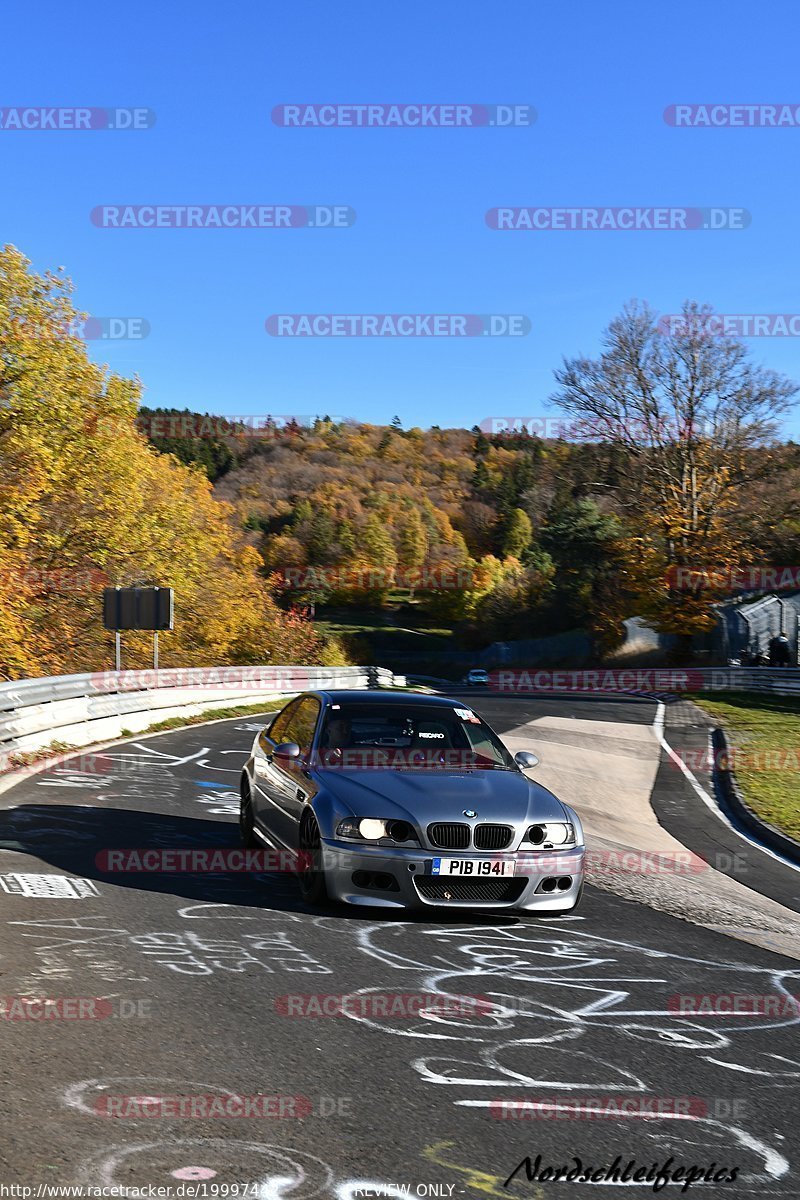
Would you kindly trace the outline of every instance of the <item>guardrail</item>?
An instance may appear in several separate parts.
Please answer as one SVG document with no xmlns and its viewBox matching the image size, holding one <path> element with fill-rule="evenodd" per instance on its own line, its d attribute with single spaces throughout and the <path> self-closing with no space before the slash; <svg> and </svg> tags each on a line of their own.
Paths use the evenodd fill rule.
<svg viewBox="0 0 800 1200">
<path fill-rule="evenodd" d="M 85 745 L 119 737 L 123 731 L 140 732 L 158 720 L 178 715 L 194 715 L 235 702 L 256 703 L 304 690 L 326 687 L 361 689 L 376 686 L 402 686 L 406 680 L 386 669 L 372 666 L 333 667 L 273 666 L 269 665 L 113 671 L 23 680 L 0 685 L 0 771 L 6 767 L 11 754 L 42 749 L 56 741 L 69 745 Z M 800 697 L 800 668 L 711 667 L 685 669 L 661 668 L 615 672 L 631 676 L 630 688 L 670 690 L 689 694 L 693 691 L 737 690 Z M 670 687 L 662 684 L 667 675 L 675 681 Z M 686 676 L 686 686 L 680 686 L 679 675 Z"/>
<path fill-rule="evenodd" d="M 771 667 L 714 667 L 688 670 L 693 680 L 696 675 L 700 675 L 707 690 L 731 690 L 766 693 L 789 696 L 800 695 L 800 668 L 796 667 L 775 668 Z M 701 690 L 695 685 L 694 690 Z"/>
<path fill-rule="evenodd" d="M 521 693 L 533 695 L 542 692 L 591 693 L 690 694 L 702 691 L 738 691 L 800 697 L 800 668 L 735 667 L 601 667 L 575 669 L 566 668 L 546 669 L 532 666 L 528 668 L 498 668 L 489 672 L 489 689 L 496 693 Z"/>
<path fill-rule="evenodd" d="M 395 684 L 393 672 L 377 667 L 231 666 L 107 672 L 23 680 L 0 685 L 0 769 L 7 765 L 10 754 L 41 749 L 57 741 L 69 745 L 84 745 L 119 737 L 125 728 L 137 733 L 156 721 L 178 715 L 194 715 L 238 701 L 242 704 L 254 703 L 305 690 L 325 687 L 357 689 Z"/>
</svg>

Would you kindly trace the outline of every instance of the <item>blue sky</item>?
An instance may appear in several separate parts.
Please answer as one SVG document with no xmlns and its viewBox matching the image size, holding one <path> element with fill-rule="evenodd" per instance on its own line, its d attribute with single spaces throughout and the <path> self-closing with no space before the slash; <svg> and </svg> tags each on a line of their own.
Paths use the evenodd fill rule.
<svg viewBox="0 0 800 1200">
<path fill-rule="evenodd" d="M 14 6 L 3 14 L 4 66 L 0 106 L 134 106 L 155 110 L 156 126 L 141 132 L 0 131 L 0 241 L 16 244 L 39 269 L 63 265 L 76 282 L 78 306 L 95 315 L 144 316 L 152 330 L 144 341 L 90 342 L 92 356 L 144 381 L 146 403 L 230 414 L 334 413 L 382 424 L 399 413 L 404 425 L 472 425 L 491 415 L 555 415 L 545 406 L 562 354 L 597 353 L 601 331 L 626 300 L 637 297 L 670 314 L 689 296 L 727 313 L 800 313 L 797 183 L 800 129 L 675 129 L 664 122 L 663 108 L 675 102 L 800 102 L 797 59 L 800 14 L 795 3 L 743 4 L 544 3 L 540 0 L 367 2 L 207 3 L 66 6 L 48 0 L 34 7 Z M 500 233 L 487 228 L 483 214 L 494 205 L 741 206 L 753 215 L 745 231 Z M 533 127 L 426 129 L 288 129 L 271 123 L 272 106 L 289 102 L 532 103 L 539 117 Z M 263 329 L 270 313 L 526 313 L 532 325 L 527 337 L 452 339 L 277 339 Z M 101 229 L 88 219 L 96 204 L 348 204 L 359 214 L 351 228 L 273 230 Z M 749 340 L 755 359 L 798 378 L 798 338 Z M 785 428 L 797 437 L 800 423 L 795 413 Z"/>
</svg>

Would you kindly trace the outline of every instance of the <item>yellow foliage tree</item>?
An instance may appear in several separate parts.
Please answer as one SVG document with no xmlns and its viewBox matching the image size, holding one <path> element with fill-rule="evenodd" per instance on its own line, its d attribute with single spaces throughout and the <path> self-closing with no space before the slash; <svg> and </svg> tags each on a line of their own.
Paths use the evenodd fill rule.
<svg viewBox="0 0 800 1200">
<path fill-rule="evenodd" d="M 279 611 L 259 571 L 261 558 L 231 521 L 233 507 L 216 501 L 204 474 L 152 449 L 134 425 L 141 386 L 91 362 L 74 326 L 80 317 L 70 303 L 71 284 L 59 275 L 31 273 L 27 259 L 11 246 L 0 251 L 0 671 L 10 677 L 107 668 L 112 637 L 101 628 L 101 586 L 141 584 L 174 587 L 176 605 L 175 631 L 162 637 L 162 665 L 183 665 L 318 661 L 327 650 L 311 626 Z M 126 638 L 127 661 L 146 665 L 150 636 L 142 634 Z"/>
</svg>

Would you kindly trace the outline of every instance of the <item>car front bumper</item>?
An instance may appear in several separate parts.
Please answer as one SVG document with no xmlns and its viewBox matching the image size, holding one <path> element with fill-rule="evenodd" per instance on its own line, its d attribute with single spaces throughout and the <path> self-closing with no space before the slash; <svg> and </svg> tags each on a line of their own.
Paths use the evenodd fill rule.
<svg viewBox="0 0 800 1200">
<path fill-rule="evenodd" d="M 424 848 L 388 849 L 384 846 L 361 846 L 348 842 L 324 840 L 322 844 L 323 865 L 328 892 L 332 899 L 351 904 L 401 908 L 479 908 L 558 912 L 575 906 L 584 876 L 584 846 L 561 851 L 486 853 L 443 851 L 435 852 Z M 432 874 L 433 857 L 468 859 L 512 860 L 516 863 L 515 875 L 491 879 L 450 877 Z M 569 889 L 546 892 L 537 889 L 546 878 L 571 878 Z M 394 882 L 386 887 L 386 877 Z"/>
</svg>

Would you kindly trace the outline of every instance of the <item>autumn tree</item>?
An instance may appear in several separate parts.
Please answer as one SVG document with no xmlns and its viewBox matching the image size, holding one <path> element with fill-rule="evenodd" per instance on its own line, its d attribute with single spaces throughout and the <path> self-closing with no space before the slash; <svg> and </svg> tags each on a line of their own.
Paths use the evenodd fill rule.
<svg viewBox="0 0 800 1200">
<path fill-rule="evenodd" d="M 752 452 L 774 440 L 777 420 L 790 406 L 798 387 L 787 378 L 751 362 L 742 343 L 710 332 L 711 309 L 687 301 L 681 321 L 664 330 L 648 306 L 633 302 L 613 321 L 605 333 L 600 358 L 568 358 L 555 374 L 558 389 L 552 399 L 586 428 L 589 437 L 621 446 L 627 452 L 629 471 L 614 491 L 623 505 L 631 535 L 627 543 L 627 582 L 639 598 L 641 610 L 662 629 L 687 635 L 710 628 L 715 621 L 713 590 L 703 589 L 692 595 L 673 587 L 674 568 L 739 566 L 748 554 L 747 535 L 737 517 L 754 474 Z"/>
<path fill-rule="evenodd" d="M 504 556 L 521 559 L 530 546 L 533 535 L 533 527 L 529 515 L 521 508 L 513 508 L 505 523 L 502 548 Z"/>
<path fill-rule="evenodd" d="M 550 598 L 550 606 L 561 628 L 567 629 L 582 625 L 593 633 L 604 650 L 614 649 L 623 634 L 622 620 L 629 614 L 626 607 L 633 599 L 624 586 L 625 553 L 624 528 L 617 515 L 602 512 L 593 499 L 585 497 L 565 502 L 553 511 L 539 538 L 542 549 L 550 556 L 555 568 L 554 590 Z"/>
<path fill-rule="evenodd" d="M 281 613 L 261 573 L 262 559 L 243 529 L 232 522 L 233 507 L 216 499 L 205 471 L 154 450 L 136 424 L 140 385 L 90 361 L 85 345 L 75 331 L 80 314 L 72 307 L 70 283 L 58 274 L 36 275 L 16 248 L 0 251 L 0 671 L 12 676 L 74 672 L 108 666 L 112 639 L 101 627 L 101 586 L 139 582 L 175 588 L 176 630 L 162 638 L 162 664 L 173 665 L 318 661 L 328 651 L 311 626 Z M 145 663 L 150 649 L 147 634 L 124 639 L 128 662 Z"/>
<path fill-rule="evenodd" d="M 428 535 L 421 516 L 418 510 L 412 509 L 403 522 L 398 541 L 398 560 L 400 565 L 405 568 L 420 568 L 426 560 L 428 552 Z"/>
</svg>

